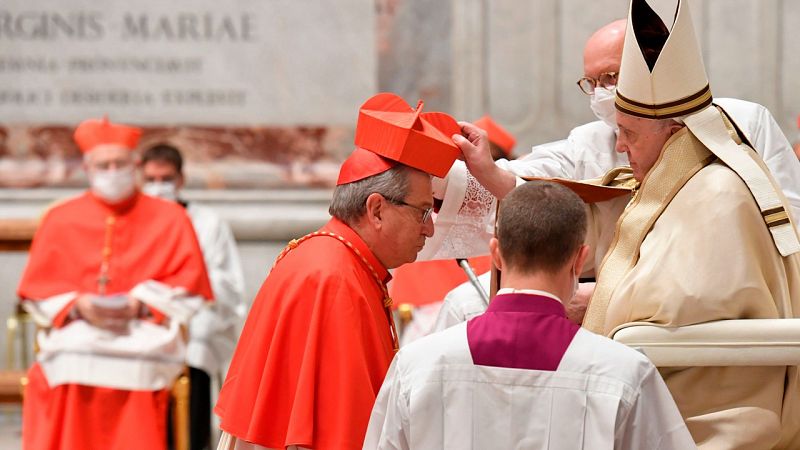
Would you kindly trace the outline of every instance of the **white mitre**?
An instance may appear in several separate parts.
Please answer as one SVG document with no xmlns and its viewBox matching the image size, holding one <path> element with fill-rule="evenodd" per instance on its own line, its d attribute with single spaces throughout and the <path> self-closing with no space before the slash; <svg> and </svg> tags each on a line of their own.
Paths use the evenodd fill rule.
<svg viewBox="0 0 800 450">
<path fill-rule="evenodd" d="M 633 0 L 630 7 L 617 90 L 616 103 L 617 109 L 635 116 L 654 119 L 677 117 L 699 111 L 711 104 L 712 98 L 708 80 L 692 22 L 689 7 L 685 1 L 673 0 L 651 1 L 656 10 L 646 0 Z M 657 49 L 645 55 L 644 48 Z M 656 9 L 664 15 L 659 15 Z"/>
<path fill-rule="evenodd" d="M 623 113 L 647 119 L 663 119 L 680 117 L 693 135 L 725 164 L 740 176 L 754 196 L 777 249 L 784 256 L 800 251 L 800 240 L 788 214 L 786 204 L 779 187 L 760 158 L 745 142 L 739 143 L 731 137 L 719 108 L 712 104 L 712 97 L 702 57 L 691 18 L 689 5 L 686 0 L 631 0 L 615 102 L 617 110 Z"/>
</svg>

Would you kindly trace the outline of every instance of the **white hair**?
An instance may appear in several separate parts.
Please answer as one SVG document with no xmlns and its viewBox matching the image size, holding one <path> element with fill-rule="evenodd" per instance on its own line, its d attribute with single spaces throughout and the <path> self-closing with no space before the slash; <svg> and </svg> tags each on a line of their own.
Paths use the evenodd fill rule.
<svg viewBox="0 0 800 450">
<path fill-rule="evenodd" d="M 386 171 L 354 182 L 336 186 L 329 209 L 330 214 L 352 227 L 366 212 L 366 200 L 372 193 L 378 193 L 388 199 L 401 200 L 407 196 L 409 188 L 409 172 L 415 169 L 399 164 Z"/>
</svg>

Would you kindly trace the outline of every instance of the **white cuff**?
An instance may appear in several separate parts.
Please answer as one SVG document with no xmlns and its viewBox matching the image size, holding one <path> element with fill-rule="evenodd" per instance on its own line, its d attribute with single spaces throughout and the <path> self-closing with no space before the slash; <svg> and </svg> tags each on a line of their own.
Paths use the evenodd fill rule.
<svg viewBox="0 0 800 450">
<path fill-rule="evenodd" d="M 118 334 L 95 327 L 79 319 L 62 328 L 39 332 L 37 338 L 40 349 L 37 358 L 51 387 L 63 384 L 79 384 L 129 390 L 157 390 L 168 388 L 184 367 L 185 347 L 178 322 L 170 322 L 169 328 L 144 321 L 132 320 L 126 333 Z"/>
<path fill-rule="evenodd" d="M 66 293 L 52 296 L 42 300 L 26 300 L 21 303 L 23 308 L 31 317 L 36 324 L 43 328 L 48 328 L 52 326 L 52 321 L 62 310 L 79 295 L 76 291 Z"/>
<path fill-rule="evenodd" d="M 130 291 L 129 295 L 147 305 L 160 311 L 172 319 L 177 321 L 183 324 L 187 324 L 192 317 L 204 303 L 204 298 L 197 296 L 189 296 L 186 290 L 180 287 L 174 288 L 160 282 L 152 280 L 148 280 L 138 284 Z"/>
</svg>

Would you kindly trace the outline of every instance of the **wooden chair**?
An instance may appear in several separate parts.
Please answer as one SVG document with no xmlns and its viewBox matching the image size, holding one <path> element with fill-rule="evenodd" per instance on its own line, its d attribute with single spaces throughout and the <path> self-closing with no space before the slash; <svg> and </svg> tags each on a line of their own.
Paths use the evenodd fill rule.
<svg viewBox="0 0 800 450">
<path fill-rule="evenodd" d="M 24 389 L 27 382 L 26 372 L 22 370 L 4 370 L 0 372 L 0 404 L 21 404 L 22 402 Z"/>
<path fill-rule="evenodd" d="M 28 251 L 34 234 L 37 227 L 37 221 L 30 219 L 4 219 L 0 221 L 0 251 Z"/>
<path fill-rule="evenodd" d="M 24 388 L 27 383 L 26 371 L 19 368 L 15 368 L 17 359 L 17 349 L 20 348 L 20 359 L 23 368 L 28 367 L 29 363 L 25 346 L 28 341 L 27 329 L 26 324 L 30 322 L 30 317 L 17 305 L 15 312 L 6 320 L 7 352 L 6 370 L 0 371 L 0 403 L 22 403 Z M 8 252 L 15 251 L 28 251 L 37 225 L 36 220 L 20 219 L 5 219 L 0 221 L 0 251 Z M 19 335 L 19 343 L 16 342 Z"/>
<path fill-rule="evenodd" d="M 189 450 L 191 445 L 190 424 L 190 400 L 191 384 L 188 372 L 188 367 L 185 367 L 182 374 L 176 380 L 171 390 L 171 400 L 174 406 L 173 411 L 173 432 L 174 446 L 175 450 Z"/>
</svg>

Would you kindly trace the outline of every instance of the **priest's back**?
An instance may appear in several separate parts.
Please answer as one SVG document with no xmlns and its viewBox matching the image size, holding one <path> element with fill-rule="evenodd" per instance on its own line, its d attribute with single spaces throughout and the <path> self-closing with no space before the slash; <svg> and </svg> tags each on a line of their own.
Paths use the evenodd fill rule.
<svg viewBox="0 0 800 450">
<path fill-rule="evenodd" d="M 395 359 L 373 410 L 364 448 L 480 448 L 589 449 L 620 448 L 681 449 L 694 448 L 694 444 L 663 381 L 652 364 L 638 352 L 580 328 L 565 317 L 563 307 L 557 299 L 544 293 L 517 293 L 500 291 L 484 315 L 422 339 L 402 349 Z"/>
</svg>

